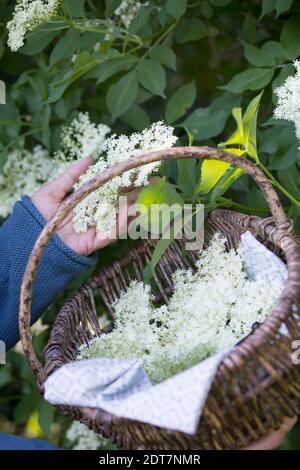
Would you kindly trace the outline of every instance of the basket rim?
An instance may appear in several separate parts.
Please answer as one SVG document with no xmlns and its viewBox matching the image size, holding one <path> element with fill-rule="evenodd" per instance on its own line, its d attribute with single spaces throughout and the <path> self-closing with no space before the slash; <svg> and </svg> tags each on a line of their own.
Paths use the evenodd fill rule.
<svg viewBox="0 0 300 470">
<path fill-rule="evenodd" d="M 206 146 L 190 146 L 188 147 L 176 147 L 144 153 L 137 156 L 133 156 L 112 166 L 94 177 L 65 199 L 53 216 L 44 227 L 35 243 L 28 261 L 21 286 L 19 309 L 19 330 L 24 353 L 31 369 L 36 376 L 38 385 L 41 389 L 45 377 L 44 371 L 33 347 L 30 325 L 31 308 L 33 289 L 33 284 L 39 262 L 45 248 L 51 237 L 59 227 L 61 223 L 81 201 L 93 191 L 101 187 L 107 182 L 129 170 L 141 167 L 145 164 L 169 160 L 188 159 L 194 158 L 198 160 L 221 160 L 239 168 L 253 178 L 262 192 L 272 215 L 278 224 L 282 225 L 288 220 L 278 196 L 272 184 L 265 174 L 252 162 L 246 159 L 242 159 L 231 153 Z"/>
</svg>

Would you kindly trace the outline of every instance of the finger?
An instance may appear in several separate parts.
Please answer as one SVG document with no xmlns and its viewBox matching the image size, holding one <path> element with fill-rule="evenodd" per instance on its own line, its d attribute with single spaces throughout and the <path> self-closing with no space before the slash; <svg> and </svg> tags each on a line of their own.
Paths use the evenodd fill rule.
<svg viewBox="0 0 300 470">
<path fill-rule="evenodd" d="M 89 167 L 93 163 L 93 159 L 90 157 L 86 157 L 76 163 L 70 167 L 62 174 L 52 181 L 47 185 L 47 191 L 51 192 L 57 199 L 62 200 L 69 191 L 71 191 L 74 185 L 78 180 L 81 174 L 83 174 Z"/>
<path fill-rule="evenodd" d="M 115 241 L 119 238 L 121 233 L 127 232 L 128 222 L 128 213 L 130 205 L 128 204 L 123 204 L 118 214 L 117 213 L 116 225 L 112 229 L 109 234 L 105 234 L 100 231 L 97 232 L 95 237 L 94 250 L 102 248 Z"/>
<path fill-rule="evenodd" d="M 137 201 L 138 198 L 140 193 L 140 189 L 137 189 L 133 191 L 126 195 L 128 203 L 129 204 L 131 204 Z"/>
<path fill-rule="evenodd" d="M 127 232 L 129 219 L 129 215 L 128 215 L 130 207 L 131 207 L 133 202 L 127 200 L 127 203 L 121 207 L 117 217 L 117 237 L 126 232 Z"/>
<path fill-rule="evenodd" d="M 149 178 L 149 183 L 153 183 L 158 182 L 161 178 L 160 176 L 156 175 Z"/>
<path fill-rule="evenodd" d="M 116 225 L 108 235 L 100 232 L 97 232 L 95 227 L 91 227 L 85 233 L 77 234 L 74 231 L 71 218 L 73 216 L 69 213 L 68 219 L 59 228 L 57 232 L 61 239 L 67 243 L 73 250 L 80 254 L 88 255 L 95 251 L 104 247 L 117 240 L 120 234 L 127 230 L 127 224 L 129 204 L 123 204 L 120 209 L 119 213 L 117 216 Z"/>
</svg>

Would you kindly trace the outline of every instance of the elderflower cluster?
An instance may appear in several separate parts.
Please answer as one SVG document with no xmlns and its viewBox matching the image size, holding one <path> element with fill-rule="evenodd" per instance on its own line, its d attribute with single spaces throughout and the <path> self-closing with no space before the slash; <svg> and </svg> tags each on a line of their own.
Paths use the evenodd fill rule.
<svg viewBox="0 0 300 470">
<path fill-rule="evenodd" d="M 119 21 L 120 25 L 124 27 L 124 29 L 128 30 L 129 29 L 132 22 L 138 15 L 141 8 L 145 3 L 144 4 L 138 1 L 132 0 L 122 0 L 122 1 L 118 8 L 115 10 L 114 14 L 115 18 Z"/>
<path fill-rule="evenodd" d="M 14 10 L 13 17 L 7 24 L 8 34 L 8 45 L 12 51 L 16 51 L 23 46 L 25 37 L 28 32 L 38 26 L 47 22 L 56 14 L 61 1 L 62 0 L 18 0 Z"/>
<path fill-rule="evenodd" d="M 197 265 L 195 274 L 190 270 L 179 270 L 174 273 L 173 279 L 174 283 L 173 292 L 168 305 L 155 307 L 149 285 L 134 280 L 127 289 L 113 305 L 116 317 L 114 330 L 92 340 L 88 346 L 82 345 L 78 359 L 101 357 L 139 358 L 153 383 L 158 383 L 177 373 L 190 367 L 220 350 L 233 346 L 251 332 L 254 322 L 263 322 L 271 311 L 283 288 L 283 281 L 279 278 L 274 278 L 273 283 L 261 276 L 254 280 L 249 279 L 243 265 L 241 255 L 233 250 L 227 252 L 224 243 L 219 234 L 215 234 L 208 248 L 202 253 Z"/>
<path fill-rule="evenodd" d="M 276 107 L 274 111 L 274 117 L 277 119 L 284 119 L 293 122 L 295 127 L 297 137 L 300 141 L 300 61 L 296 60 L 294 64 L 296 71 L 295 76 L 289 76 L 283 84 L 274 91 L 277 97 L 277 103 Z"/>
<path fill-rule="evenodd" d="M 77 118 L 73 119 L 69 126 L 62 127 L 60 149 L 55 155 L 57 160 L 67 162 L 77 160 L 87 156 L 90 156 L 96 159 L 100 156 L 105 146 L 103 146 L 106 136 L 111 130 L 106 124 L 99 124 L 97 125 L 91 121 L 88 113 L 79 112 Z"/>
<path fill-rule="evenodd" d="M 14 149 L 9 154 L 0 177 L 0 217 L 8 217 L 16 200 L 26 194 L 31 196 L 41 185 L 54 178 L 64 171 L 75 161 L 89 155 L 96 158 L 103 152 L 106 135 L 110 132 L 110 128 L 104 124 L 97 125 L 91 121 L 88 113 L 79 113 L 77 118 L 73 119 L 70 125 L 63 128 L 61 138 L 60 149 L 55 155 L 55 160 L 51 157 L 47 149 L 38 144 L 31 152 L 25 149 Z"/>
<path fill-rule="evenodd" d="M 73 222 L 74 228 L 77 233 L 86 232 L 89 227 L 96 226 L 97 230 L 103 233 L 109 234 L 116 221 L 116 212 L 115 205 L 118 199 L 118 191 L 120 187 L 126 187 L 133 186 L 138 187 L 146 184 L 151 173 L 159 167 L 160 162 L 154 162 L 126 172 L 122 175 L 117 177 L 89 195 L 74 209 Z M 134 133 L 129 136 L 123 135 L 113 135 L 107 139 L 103 144 L 103 153 L 96 163 L 87 170 L 80 178 L 74 189 L 78 189 L 86 182 L 109 167 L 117 163 L 138 155 L 144 152 L 158 150 L 172 147 L 175 143 L 177 139 L 173 133 L 174 129 L 160 121 L 153 124 L 148 128 L 139 133 Z"/>
<path fill-rule="evenodd" d="M 3 169 L 3 173 L 0 176 L 0 217 L 7 217 L 10 213 L 15 202 L 26 194 L 30 196 L 44 183 L 56 176 L 58 169 L 57 163 L 50 157 L 48 150 L 38 145 L 31 151 L 24 149 L 14 149 L 9 154 Z"/>
<path fill-rule="evenodd" d="M 108 446 L 109 440 L 91 430 L 85 425 L 77 421 L 74 421 L 67 431 L 66 436 L 69 441 L 73 444 L 73 450 L 97 450 L 102 449 Z"/>
</svg>

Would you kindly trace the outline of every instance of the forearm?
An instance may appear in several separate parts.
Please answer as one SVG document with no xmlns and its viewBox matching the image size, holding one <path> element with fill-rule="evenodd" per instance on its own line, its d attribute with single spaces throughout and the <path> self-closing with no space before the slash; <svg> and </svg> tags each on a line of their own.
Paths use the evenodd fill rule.
<svg viewBox="0 0 300 470">
<path fill-rule="evenodd" d="M 15 205 L 13 213 L 0 229 L 0 339 L 5 342 L 8 349 L 19 340 L 18 317 L 20 288 L 27 262 L 35 242 L 46 222 L 32 203 L 29 198 L 25 197 Z M 77 254 L 61 241 L 58 236 L 54 235 L 45 250 L 39 265 L 34 283 L 33 291 L 31 323 L 37 320 L 41 314 L 53 301 L 56 296 L 77 276 L 94 266 L 96 258 L 81 256 Z"/>
</svg>

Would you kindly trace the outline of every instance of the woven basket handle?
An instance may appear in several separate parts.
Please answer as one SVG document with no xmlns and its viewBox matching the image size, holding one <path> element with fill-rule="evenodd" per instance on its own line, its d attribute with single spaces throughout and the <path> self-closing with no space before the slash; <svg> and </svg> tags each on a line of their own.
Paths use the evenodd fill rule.
<svg viewBox="0 0 300 470">
<path fill-rule="evenodd" d="M 45 375 L 42 367 L 38 360 L 33 348 L 30 327 L 30 315 L 33 284 L 38 264 L 41 258 L 43 251 L 51 237 L 61 223 L 65 218 L 74 208 L 81 201 L 89 194 L 115 177 L 120 175 L 129 170 L 139 167 L 148 163 L 165 160 L 172 160 L 188 158 L 219 160 L 230 163 L 234 166 L 239 167 L 250 175 L 258 185 L 263 193 L 273 216 L 279 225 L 287 221 L 283 208 L 275 191 L 270 182 L 259 168 L 249 161 L 226 152 L 220 150 L 207 147 L 178 147 L 165 150 L 161 150 L 143 154 L 121 162 L 109 168 L 86 183 L 64 200 L 51 220 L 49 220 L 39 236 L 34 246 L 27 265 L 21 288 L 19 315 L 19 321 L 20 335 L 25 355 L 29 364 L 37 379 L 38 385 L 42 391 Z"/>
</svg>

